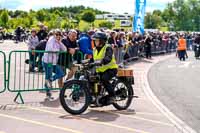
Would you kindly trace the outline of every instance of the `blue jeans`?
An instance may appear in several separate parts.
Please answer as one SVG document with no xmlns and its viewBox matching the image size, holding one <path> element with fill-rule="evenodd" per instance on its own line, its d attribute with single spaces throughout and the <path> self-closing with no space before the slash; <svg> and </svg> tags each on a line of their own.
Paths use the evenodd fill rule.
<svg viewBox="0 0 200 133">
<path fill-rule="evenodd" d="M 47 80 L 54 81 L 63 77 L 64 77 L 65 74 L 64 73 L 62 69 L 59 65 L 53 65 L 43 62 L 43 63 L 45 70 L 45 79 Z M 52 76 L 53 71 L 55 74 Z"/>
<path fill-rule="evenodd" d="M 178 53 L 180 61 L 181 60 L 185 61 L 186 54 L 186 50 L 179 50 Z"/>
<path fill-rule="evenodd" d="M 33 52 L 29 52 L 29 67 L 31 71 L 34 71 L 35 66 L 36 62 L 36 56 L 31 53 Z"/>
</svg>

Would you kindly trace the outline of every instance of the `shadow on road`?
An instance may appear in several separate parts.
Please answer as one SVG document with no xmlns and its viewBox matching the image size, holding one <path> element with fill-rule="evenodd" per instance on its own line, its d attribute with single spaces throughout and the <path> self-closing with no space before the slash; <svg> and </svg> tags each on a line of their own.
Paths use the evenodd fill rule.
<svg viewBox="0 0 200 133">
<path fill-rule="evenodd" d="M 100 122 L 105 122 L 114 121 L 120 116 L 117 114 L 112 114 L 107 112 L 94 110 L 91 110 L 85 114 L 79 115 L 77 115 L 73 117 L 68 115 L 62 116 L 60 116 L 60 118 L 65 119 L 84 119 L 82 118 L 95 121 Z"/>
<path fill-rule="evenodd" d="M 130 62 L 129 61 L 127 65 L 132 65 L 143 62 L 146 63 L 150 63 L 148 64 L 153 63 L 154 58 L 153 60 L 153 58 L 149 59 L 144 58 L 140 58 L 140 59 Z"/>
<path fill-rule="evenodd" d="M 0 105 L 0 110 L 15 110 L 26 109 L 27 105 L 29 107 L 47 107 L 56 108 L 60 107 L 60 103 L 59 98 L 58 98 L 54 100 L 50 100 L 44 99 L 44 101 L 40 102 L 27 102 L 24 104 L 10 104 Z"/>
<path fill-rule="evenodd" d="M 60 106 L 60 102 L 59 97 L 57 99 L 53 100 L 44 99 L 44 101 L 42 102 L 40 102 L 40 104 L 47 107 L 58 108 Z"/>
<path fill-rule="evenodd" d="M 127 110 L 120 111 L 116 110 L 110 110 L 110 112 L 121 114 L 126 115 L 134 115 L 138 113 L 133 109 L 129 109 Z"/>
</svg>

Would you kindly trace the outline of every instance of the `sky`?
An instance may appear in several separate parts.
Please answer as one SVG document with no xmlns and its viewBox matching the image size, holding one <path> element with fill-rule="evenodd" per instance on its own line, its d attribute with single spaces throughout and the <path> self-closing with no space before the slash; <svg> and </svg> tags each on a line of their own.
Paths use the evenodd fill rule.
<svg viewBox="0 0 200 133">
<path fill-rule="evenodd" d="M 22 10 L 29 11 L 30 9 L 37 10 L 43 8 L 56 7 L 67 6 L 73 6 L 80 5 L 87 6 L 98 9 L 104 11 L 108 11 L 114 13 L 123 13 L 128 12 L 126 13 L 134 14 L 134 6 L 135 0 L 0 0 L 0 8 L 5 8 L 11 10 Z M 158 9 L 163 10 L 169 2 L 173 2 L 175 0 L 147 0 L 147 6 L 146 11 L 149 12 L 154 11 L 152 10 Z"/>
</svg>

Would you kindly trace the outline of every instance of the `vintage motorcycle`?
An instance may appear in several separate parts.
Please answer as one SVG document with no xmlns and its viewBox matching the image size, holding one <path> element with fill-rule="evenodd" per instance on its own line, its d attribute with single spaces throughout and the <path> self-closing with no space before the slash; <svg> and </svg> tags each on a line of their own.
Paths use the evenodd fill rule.
<svg viewBox="0 0 200 133">
<path fill-rule="evenodd" d="M 60 97 L 60 102 L 65 111 L 66 111 L 71 114 L 76 115 L 80 114 L 87 110 L 88 107 L 101 107 L 105 106 L 112 105 L 118 110 L 126 110 L 130 105 L 134 96 L 134 91 L 132 87 L 134 83 L 133 71 L 131 70 L 122 69 L 118 69 L 118 73 L 116 77 L 112 78 L 110 81 L 115 92 L 116 98 L 115 102 L 111 103 L 108 102 L 109 98 L 108 93 L 103 85 L 99 74 L 95 73 L 95 67 L 97 67 L 94 63 L 90 63 L 87 61 L 83 62 L 81 62 L 83 63 L 75 66 L 79 68 L 75 75 L 76 78 L 65 82 L 64 86 L 60 92 L 59 99 Z"/>
</svg>

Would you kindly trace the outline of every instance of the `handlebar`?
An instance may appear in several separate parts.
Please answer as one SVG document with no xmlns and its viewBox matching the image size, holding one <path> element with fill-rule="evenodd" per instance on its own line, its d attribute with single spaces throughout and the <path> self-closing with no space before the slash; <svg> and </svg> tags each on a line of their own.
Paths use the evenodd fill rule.
<svg viewBox="0 0 200 133">
<path fill-rule="evenodd" d="M 95 63 L 91 63 L 89 59 L 88 59 L 86 60 L 81 61 L 81 64 L 74 64 L 74 66 L 80 68 L 78 69 L 87 70 L 94 67 L 95 66 L 97 65 Z"/>
</svg>

